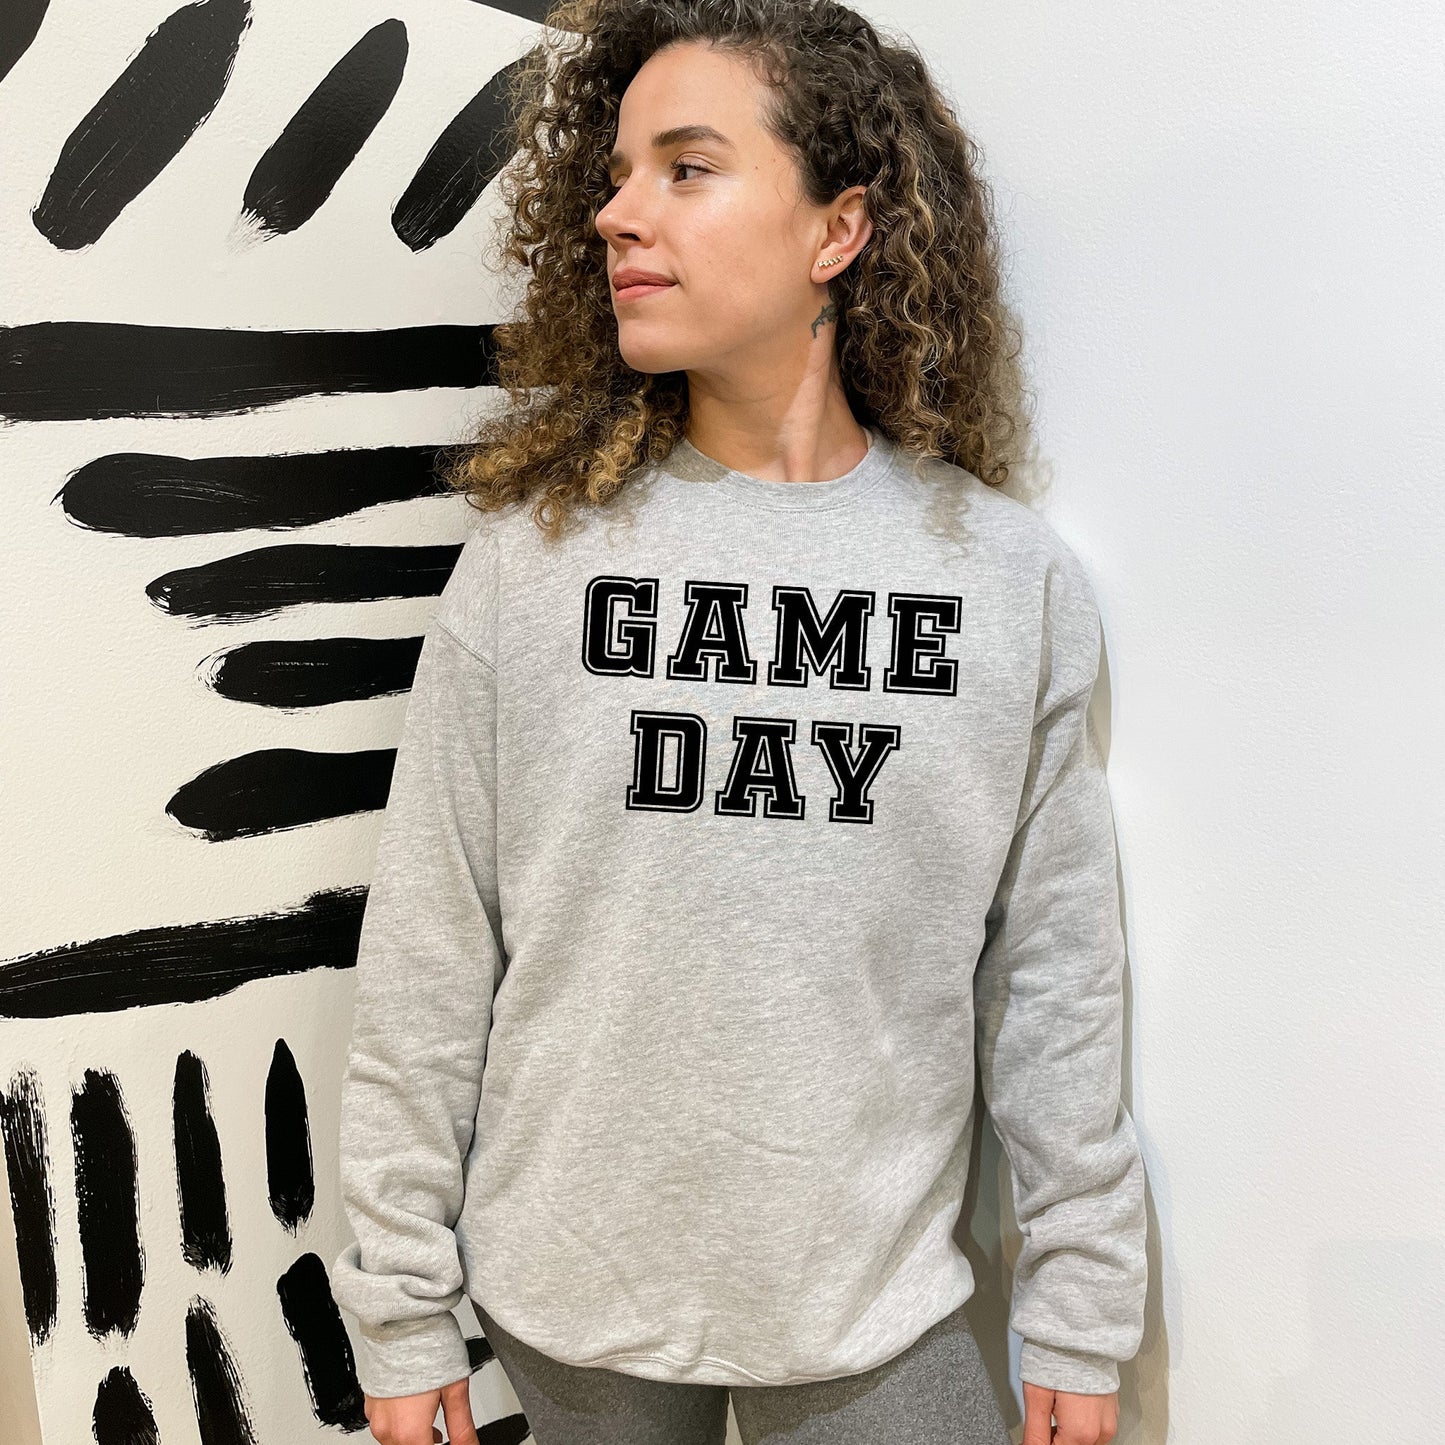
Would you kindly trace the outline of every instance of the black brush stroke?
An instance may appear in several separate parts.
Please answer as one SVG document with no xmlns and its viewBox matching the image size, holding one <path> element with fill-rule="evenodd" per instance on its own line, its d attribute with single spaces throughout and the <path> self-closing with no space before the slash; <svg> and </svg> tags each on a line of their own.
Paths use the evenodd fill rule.
<svg viewBox="0 0 1445 1445">
<path fill-rule="evenodd" d="M 9 1092 L 0 1092 L 0 1135 L 3 1141 L 24 1308 L 31 1340 L 37 1345 L 48 1339 L 56 1324 L 58 1309 L 58 1278 L 55 1245 L 55 1201 L 50 1179 L 50 1164 L 47 1135 L 39 1079 L 32 1068 L 15 1074 Z"/>
<path fill-rule="evenodd" d="M 423 326 L 366 331 L 210 329 L 76 321 L 48 321 L 0 328 L 0 417 L 16 420 L 66 420 L 153 416 L 200 416 L 241 413 L 299 397 L 495 385 L 496 371 L 491 325 Z"/>
<path fill-rule="evenodd" d="M 303 527 L 347 516 L 376 505 L 452 493 L 436 474 L 441 446 L 395 446 L 280 455 L 248 455 L 194 458 L 146 453 L 109 453 L 84 464 L 71 475 L 55 497 L 69 521 L 90 530 L 131 537 L 173 537 L 247 530 Z"/>
<path fill-rule="evenodd" d="M 395 748 L 336 753 L 278 748 L 255 751 L 211 766 L 175 791 L 164 811 L 211 843 L 265 835 L 386 807 L 396 756 Z"/>
<path fill-rule="evenodd" d="M 496 1357 L 493 1348 L 483 1335 L 471 1335 L 465 1337 L 464 1342 L 466 1346 L 471 1370 L 474 1372 Z"/>
<path fill-rule="evenodd" d="M 354 967 L 368 888 L 357 886 L 314 893 L 300 907 L 282 912 L 219 921 L 162 926 L 54 948 L 0 965 L 0 1017 L 51 1018 L 198 1001 L 222 996 L 253 980 L 298 974 L 320 967 L 339 969 Z"/>
<path fill-rule="evenodd" d="M 341 58 L 307 98 L 255 166 L 243 196 L 243 218 L 270 235 L 295 231 L 315 214 L 386 113 L 401 82 L 408 54 L 407 32 L 403 22 L 392 17 L 374 26 Z"/>
<path fill-rule="evenodd" d="M 149 1400 L 142 1392 L 128 1367 L 117 1365 L 110 1369 L 98 1385 L 92 1419 L 92 1432 L 97 1445 L 159 1445 L 159 1433 Z"/>
<path fill-rule="evenodd" d="M 547 18 L 549 11 L 555 4 L 555 0 L 474 0 L 474 3 L 483 4 L 502 13 L 509 13 L 541 24 Z"/>
<path fill-rule="evenodd" d="M 195 1269 L 217 1268 L 223 1274 L 231 1269 L 233 1249 L 219 1136 L 210 1107 L 207 1072 L 203 1061 L 188 1049 L 177 1057 L 173 1091 L 173 1131 L 182 1256 Z"/>
<path fill-rule="evenodd" d="M 354 1355 L 342 1318 L 333 1297 L 324 1263 L 316 1254 L 308 1252 L 300 1256 L 277 1280 L 277 1291 L 284 1321 L 300 1352 L 304 1377 L 317 1421 L 350 1432 L 367 1428 L 363 1394 L 356 1375 Z"/>
<path fill-rule="evenodd" d="M 350 545 L 297 543 L 253 549 L 163 574 L 147 585 L 145 594 L 157 607 L 171 615 L 201 618 L 209 622 L 247 621 L 276 615 L 285 607 L 315 603 L 350 603 L 399 598 L 439 596 L 456 564 L 463 544 L 424 546 Z"/>
<path fill-rule="evenodd" d="M 264 1104 L 268 1197 L 273 1216 L 293 1235 L 310 1216 L 315 1200 L 314 1171 L 305 1087 L 292 1052 L 284 1039 L 277 1039 L 265 1087 Z"/>
<path fill-rule="evenodd" d="M 395 206 L 391 218 L 394 233 L 414 252 L 421 252 L 454 230 L 515 152 L 505 88 L 512 75 L 526 60 L 525 55 L 499 70 L 444 128 Z"/>
<path fill-rule="evenodd" d="M 250 21 L 249 0 L 202 0 L 175 12 L 159 24 L 112 85 L 68 137 L 32 217 L 37 230 L 59 249 L 74 250 L 93 243 L 178 153 L 215 108 L 229 81 L 242 36 Z"/>
<path fill-rule="evenodd" d="M 281 709 L 306 708 L 404 693 L 412 686 L 424 638 L 416 637 L 379 639 L 352 637 L 299 640 L 263 640 L 240 645 L 214 658 L 204 682 L 219 695 L 232 700 Z"/>
<path fill-rule="evenodd" d="M 5 0 L 0 7 L 0 80 L 1 82 L 32 44 L 47 11 L 50 0 Z"/>
<path fill-rule="evenodd" d="M 198 1295 L 190 1302 L 186 1317 L 186 1356 L 201 1445 L 257 1445 L 255 1426 L 248 1409 L 239 1371 L 215 1315 L 214 1305 Z"/>
<path fill-rule="evenodd" d="M 530 1437 L 530 1427 L 524 1414 L 519 1411 L 509 1415 L 477 1427 L 477 1437 L 478 1445 L 519 1445 Z"/>
<path fill-rule="evenodd" d="M 72 1095 L 71 1120 L 75 1165 L 75 1190 L 83 1270 L 83 1311 L 87 1330 L 98 1339 L 115 1330 L 128 1336 L 136 1326 L 145 1271 L 145 1252 L 141 1241 L 135 1141 L 116 1077 L 107 1070 L 86 1069 L 81 1086 Z"/>
</svg>

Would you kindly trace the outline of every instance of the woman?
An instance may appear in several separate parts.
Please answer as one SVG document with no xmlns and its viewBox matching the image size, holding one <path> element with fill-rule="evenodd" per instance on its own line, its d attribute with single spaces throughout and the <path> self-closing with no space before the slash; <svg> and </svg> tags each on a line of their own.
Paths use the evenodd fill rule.
<svg viewBox="0 0 1445 1445">
<path fill-rule="evenodd" d="M 1143 1165 L 1120 1091 L 1122 950 L 1109 795 L 1087 707 L 1099 664 L 1099 611 L 1080 562 L 1037 514 L 995 488 L 1008 474 L 1010 371 L 989 214 L 971 146 L 916 58 L 841 5 L 793 0 L 577 0 L 547 18 L 580 42 L 551 69 L 539 51 L 516 77 L 518 162 L 508 174 L 507 254 L 531 268 L 524 325 L 496 332 L 511 408 L 488 421 L 448 474 L 480 514 L 427 631 L 407 712 L 359 948 L 355 1022 L 342 1102 L 342 1184 L 356 1240 L 335 1263 L 336 1297 L 360 1322 L 368 1421 L 382 1445 L 440 1440 L 472 1442 L 468 1353 L 453 1307 L 467 1294 L 541 1445 L 722 1445 L 729 1398 L 745 1442 L 1004 1442 L 1009 1438 L 963 1310 L 975 1281 L 952 1236 L 968 1175 L 975 1072 L 1009 1158 L 1023 1246 L 1013 1282 L 1028 1444 L 1100 1445 L 1117 1431 L 1117 1365 L 1138 1349 L 1145 1279 Z"/>
</svg>

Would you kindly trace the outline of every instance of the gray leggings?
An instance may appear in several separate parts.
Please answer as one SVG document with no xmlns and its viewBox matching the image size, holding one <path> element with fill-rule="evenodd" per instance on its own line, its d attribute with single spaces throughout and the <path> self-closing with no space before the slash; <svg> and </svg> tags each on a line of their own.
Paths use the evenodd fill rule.
<svg viewBox="0 0 1445 1445">
<path fill-rule="evenodd" d="M 906 1442 L 910 1445 L 1010 1445 L 1010 1437 L 963 1307 L 936 1323 L 899 1355 L 863 1373 L 792 1385 L 735 1387 L 653 1381 L 601 1367 L 581 1367 L 558 1362 L 510 1335 L 473 1300 L 478 1319 L 526 1416 L 535 1445 L 725 1445 L 729 1395 L 743 1445 L 878 1445 L 882 1442 Z"/>
</svg>

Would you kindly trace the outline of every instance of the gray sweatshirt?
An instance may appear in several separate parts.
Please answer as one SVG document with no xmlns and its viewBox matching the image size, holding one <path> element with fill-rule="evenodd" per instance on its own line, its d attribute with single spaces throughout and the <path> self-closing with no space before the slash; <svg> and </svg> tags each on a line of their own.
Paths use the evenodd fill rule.
<svg viewBox="0 0 1445 1445">
<path fill-rule="evenodd" d="M 1021 1236 L 1009 1322 L 1022 1339 L 1021 1379 L 1062 1391 L 1109 1393 L 1140 1344 L 1146 1276 L 1143 1162 L 1120 1084 L 1122 941 L 1111 803 L 1088 707 L 1100 660 L 1100 614 L 1083 566 L 1039 514 L 953 465 L 908 453 L 872 430 L 869 453 L 850 473 L 824 482 L 767 482 L 727 468 L 683 441 L 554 547 L 520 505 L 478 517 L 427 630 L 408 704 L 362 929 L 340 1131 L 340 1182 L 355 1240 L 334 1263 L 334 1295 L 360 1325 L 358 1378 L 371 1396 L 414 1394 L 467 1376 L 469 1359 L 455 1309 L 465 1292 L 519 1338 L 556 1359 L 664 1382 L 798 1384 L 883 1364 L 972 1295 L 975 1279 L 953 1238 L 969 1167 L 975 1073 L 1008 1159 Z"/>
</svg>

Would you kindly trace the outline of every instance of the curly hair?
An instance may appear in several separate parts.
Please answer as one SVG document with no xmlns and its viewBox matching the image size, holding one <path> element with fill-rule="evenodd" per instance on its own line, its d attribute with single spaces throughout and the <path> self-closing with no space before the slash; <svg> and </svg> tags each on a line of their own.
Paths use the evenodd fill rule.
<svg viewBox="0 0 1445 1445">
<path fill-rule="evenodd" d="M 869 21 L 835 0 L 558 0 L 543 23 L 569 40 L 556 55 L 538 44 L 503 77 L 515 156 L 499 175 L 501 256 L 530 271 L 518 319 L 494 327 L 496 375 L 511 404 L 483 420 L 465 445 L 444 450 L 440 479 L 483 513 L 532 499 L 531 518 L 550 541 L 561 535 L 574 508 L 604 503 L 624 486 L 634 468 L 660 461 L 684 433 L 689 409 L 686 372 L 639 373 L 621 359 L 602 237 L 593 221 L 610 196 L 606 159 L 625 89 L 650 55 L 675 42 L 700 41 L 745 58 L 765 87 L 764 127 L 797 158 L 802 193 L 819 206 L 860 182 L 874 234 L 850 267 L 826 284 L 838 317 L 837 359 L 847 400 L 856 418 L 916 455 L 945 458 L 993 487 L 1007 481 L 1024 384 L 1017 360 L 1023 345 L 1001 298 L 992 195 L 979 173 L 978 152 L 912 47 L 885 42 Z"/>
</svg>

